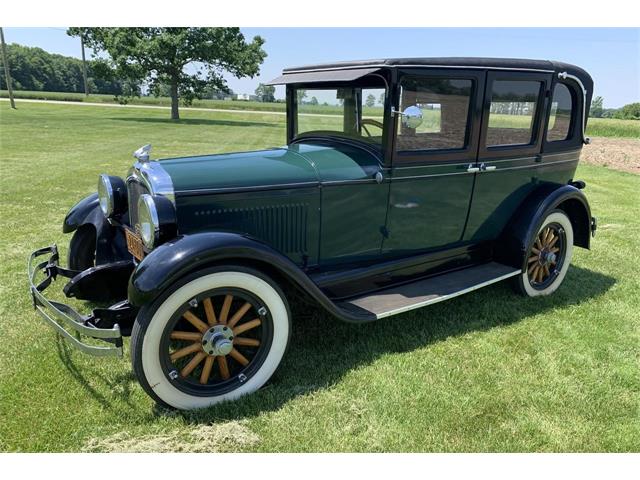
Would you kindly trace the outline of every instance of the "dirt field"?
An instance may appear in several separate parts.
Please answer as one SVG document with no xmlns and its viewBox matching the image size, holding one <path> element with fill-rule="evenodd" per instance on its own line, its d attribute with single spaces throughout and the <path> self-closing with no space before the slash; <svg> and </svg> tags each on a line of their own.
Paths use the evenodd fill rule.
<svg viewBox="0 0 640 480">
<path fill-rule="evenodd" d="M 640 139 L 593 137 L 590 145 L 586 145 L 583 149 L 581 159 L 585 163 L 603 166 L 614 169 L 631 173 L 640 174 Z"/>
</svg>

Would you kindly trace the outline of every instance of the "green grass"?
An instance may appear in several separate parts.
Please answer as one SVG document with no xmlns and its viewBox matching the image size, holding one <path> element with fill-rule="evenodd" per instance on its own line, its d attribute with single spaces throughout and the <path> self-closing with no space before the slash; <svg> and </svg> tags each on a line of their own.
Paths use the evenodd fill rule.
<svg viewBox="0 0 640 480">
<path fill-rule="evenodd" d="M 145 142 L 154 143 L 153 157 L 253 149 L 284 144 L 284 118 L 276 115 L 186 112 L 180 124 L 167 121 L 165 111 L 24 104 L 15 112 L 0 102 L 0 266 L 0 451 L 60 451 L 137 449 L 260 451 L 638 451 L 640 447 L 640 316 L 638 260 L 640 253 L 640 177 L 593 166 L 581 166 L 576 177 L 587 181 L 587 193 L 600 226 L 591 251 L 578 250 L 561 290 L 549 298 L 527 299 L 514 295 L 504 283 L 446 302 L 366 326 L 344 325 L 317 311 L 296 317 L 290 347 L 281 366 L 267 387 L 243 400 L 194 413 L 159 411 L 135 382 L 127 359 L 95 359 L 75 351 L 53 333 L 34 312 L 27 292 L 26 257 L 31 250 L 57 241 L 65 253 L 69 238 L 61 233 L 61 222 L 69 206 L 94 189 L 99 172 L 123 175 L 132 162 L 131 152 Z"/>
</svg>

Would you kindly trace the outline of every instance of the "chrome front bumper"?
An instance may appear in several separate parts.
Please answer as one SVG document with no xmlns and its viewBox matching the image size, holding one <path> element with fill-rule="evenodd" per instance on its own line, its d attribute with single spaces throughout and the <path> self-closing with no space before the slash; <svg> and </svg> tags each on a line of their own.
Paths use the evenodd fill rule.
<svg viewBox="0 0 640 480">
<path fill-rule="evenodd" d="M 115 324 L 110 328 L 98 328 L 92 322 L 96 318 L 92 315 L 82 315 L 66 304 L 47 299 L 42 292 L 60 275 L 68 276 L 69 271 L 58 267 L 59 256 L 56 244 L 33 251 L 28 259 L 28 274 L 32 299 L 34 307 L 40 314 L 56 331 L 62 335 L 74 346 L 85 353 L 96 356 L 123 356 L 123 341 L 119 325 Z M 40 273 L 44 273 L 44 279 L 37 284 L 35 278 Z M 49 255 L 46 260 L 36 264 L 36 259 L 45 255 Z M 86 343 L 86 337 L 93 339 L 95 343 Z"/>
</svg>

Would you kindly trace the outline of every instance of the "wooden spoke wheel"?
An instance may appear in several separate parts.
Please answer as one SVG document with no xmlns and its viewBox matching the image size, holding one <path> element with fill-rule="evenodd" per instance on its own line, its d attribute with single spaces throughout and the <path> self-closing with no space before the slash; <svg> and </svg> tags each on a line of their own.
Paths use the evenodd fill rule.
<svg viewBox="0 0 640 480">
<path fill-rule="evenodd" d="M 249 292 L 238 289 L 216 289 L 197 296 L 187 302 L 176 312 L 165 333 L 162 344 L 164 352 L 163 364 L 178 387 L 193 393 L 218 393 L 226 390 L 234 383 L 244 383 L 263 359 L 265 350 L 262 346 L 270 342 L 270 321 L 268 309 L 255 297 Z"/>
<path fill-rule="evenodd" d="M 558 288 L 565 276 L 571 260 L 573 244 L 573 227 L 565 212 L 558 210 L 554 210 L 547 215 L 530 244 L 522 274 L 516 277 L 516 284 L 520 292 L 528 296 L 537 296 L 551 294 Z"/>
<path fill-rule="evenodd" d="M 368 119 L 366 118 L 361 120 L 361 125 L 363 129 L 369 137 L 373 137 L 369 130 L 366 126 L 368 125 L 377 127 L 381 130 L 384 128 L 383 123 L 377 120 L 373 119 Z"/>
<path fill-rule="evenodd" d="M 539 233 L 530 251 L 527 261 L 527 274 L 531 285 L 535 288 L 543 289 L 557 276 L 559 271 L 566 247 L 566 237 L 564 229 L 559 224 L 553 223 L 543 228 Z"/>
<path fill-rule="evenodd" d="M 137 316 L 132 333 L 131 351 L 134 371 L 142 387 L 156 402 L 178 409 L 203 408 L 225 400 L 232 400 L 259 389 L 274 373 L 285 353 L 290 331 L 290 314 L 286 298 L 276 283 L 256 270 L 239 266 L 221 266 L 193 273 L 171 287 L 151 304 L 142 308 Z"/>
</svg>

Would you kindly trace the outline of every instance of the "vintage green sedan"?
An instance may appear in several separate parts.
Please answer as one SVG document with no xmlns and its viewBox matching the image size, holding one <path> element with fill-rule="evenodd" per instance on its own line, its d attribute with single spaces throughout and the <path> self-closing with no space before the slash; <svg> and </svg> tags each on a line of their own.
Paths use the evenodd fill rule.
<svg viewBox="0 0 640 480">
<path fill-rule="evenodd" d="M 148 144 L 135 153 L 136 161 L 125 179 L 101 174 L 96 191 L 71 208 L 62 229 L 72 234 L 67 269 L 60 266 L 56 245 L 34 251 L 29 260 L 30 290 L 36 310 L 77 348 L 95 355 L 122 355 L 122 337 L 130 334 L 133 369 L 144 390 L 158 403 L 180 409 L 201 408 L 256 391 L 268 381 L 283 358 L 289 339 L 292 319 L 289 302 L 307 298 L 340 320 L 362 324 L 449 299 L 508 278 L 524 296 L 548 295 L 560 287 L 569 267 L 574 245 L 588 249 L 597 224 L 582 190 L 586 185 L 574 177 L 583 143 L 594 81 L 583 69 L 565 63 L 535 60 L 460 58 L 412 58 L 335 63 L 287 69 L 271 83 L 286 85 L 287 111 L 286 146 L 261 151 L 151 160 Z M 113 304 L 84 316 L 62 303 L 47 299 L 43 293 L 57 276 L 70 278 L 63 291 L 70 297 Z"/>
</svg>

